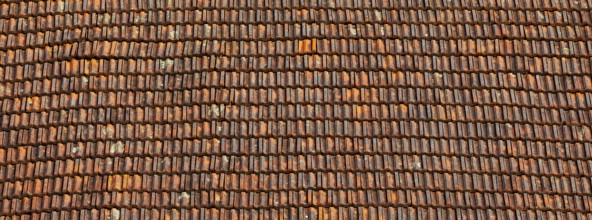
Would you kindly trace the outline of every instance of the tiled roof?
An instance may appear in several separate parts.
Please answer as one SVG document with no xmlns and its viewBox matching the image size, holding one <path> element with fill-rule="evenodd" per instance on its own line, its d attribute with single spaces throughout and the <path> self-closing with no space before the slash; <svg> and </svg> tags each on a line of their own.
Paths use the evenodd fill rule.
<svg viewBox="0 0 592 220">
<path fill-rule="evenodd" d="M 110 219 L 391 219 L 395 218 L 512 219 L 592 219 L 592 0 L 311 0 L 126 0 L 0 0 L 0 216 L 11 218 Z"/>
</svg>

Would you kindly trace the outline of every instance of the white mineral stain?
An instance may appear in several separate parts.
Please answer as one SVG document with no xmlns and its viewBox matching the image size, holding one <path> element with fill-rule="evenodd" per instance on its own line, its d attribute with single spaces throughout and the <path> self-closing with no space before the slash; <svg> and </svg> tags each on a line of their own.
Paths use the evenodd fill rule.
<svg viewBox="0 0 592 220">
<path fill-rule="evenodd" d="M 186 200 L 190 199 L 190 194 L 186 192 L 182 192 L 180 196 L 177 198 L 180 200 Z"/>
<path fill-rule="evenodd" d="M 172 39 L 177 37 L 178 35 L 176 31 L 170 31 L 168 35 L 168 37 Z"/>
<path fill-rule="evenodd" d="M 111 135 L 113 134 L 113 130 L 109 127 L 106 127 L 106 128 L 102 130 L 102 133 L 105 135 Z"/>
<path fill-rule="evenodd" d="M 161 60 L 160 63 L 160 67 L 163 69 L 168 68 L 166 67 L 170 66 L 174 65 L 174 60 L 170 59 L 164 59 L 166 60 Z"/>
<path fill-rule="evenodd" d="M 212 105 L 210 110 L 210 114 L 212 114 L 216 117 L 219 117 L 220 115 L 220 108 L 216 105 Z"/>
<path fill-rule="evenodd" d="M 120 218 L 120 211 L 116 209 L 112 209 L 111 212 L 111 219 L 115 220 L 119 220 Z"/>
<path fill-rule="evenodd" d="M 135 17 L 134 16 L 134 21 L 137 22 L 146 22 L 146 17 L 140 14 L 141 15 L 139 15 Z"/>
<path fill-rule="evenodd" d="M 124 148 L 124 144 L 120 141 L 116 142 L 113 146 L 112 144 L 110 151 L 112 153 L 123 153 L 125 149 Z"/>
<path fill-rule="evenodd" d="M 378 20 L 382 20 L 382 13 L 379 11 L 375 11 L 375 15 L 377 19 Z"/>
<path fill-rule="evenodd" d="M 208 24 L 206 24 L 204 25 L 205 35 L 208 36 L 209 36 L 211 32 L 212 27 Z"/>
<path fill-rule="evenodd" d="M 103 17 L 103 22 L 110 22 L 111 20 L 111 15 L 109 14 L 104 14 Z"/>
<path fill-rule="evenodd" d="M 544 20 L 545 20 L 545 16 L 543 12 L 539 11 L 538 10 L 538 14 L 537 12 L 539 19 Z"/>
<path fill-rule="evenodd" d="M 64 11 L 65 7 L 65 2 L 61 1 L 57 3 L 58 9 L 58 11 Z"/>
</svg>

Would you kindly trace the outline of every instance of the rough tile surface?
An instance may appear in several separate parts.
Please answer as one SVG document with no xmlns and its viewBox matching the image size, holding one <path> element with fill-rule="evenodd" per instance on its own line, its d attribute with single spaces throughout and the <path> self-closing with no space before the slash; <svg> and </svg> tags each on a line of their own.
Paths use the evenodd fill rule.
<svg viewBox="0 0 592 220">
<path fill-rule="evenodd" d="M 0 219 L 396 219 L 491 219 L 592 219 L 592 0 L 152 0 L 0 0 Z"/>
</svg>

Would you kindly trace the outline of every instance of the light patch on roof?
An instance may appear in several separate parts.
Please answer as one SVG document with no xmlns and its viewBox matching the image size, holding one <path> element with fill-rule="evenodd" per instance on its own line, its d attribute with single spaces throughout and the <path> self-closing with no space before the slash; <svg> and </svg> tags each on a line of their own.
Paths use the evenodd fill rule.
<svg viewBox="0 0 592 220">
<path fill-rule="evenodd" d="M 168 68 L 166 67 L 170 66 L 174 65 L 174 60 L 170 59 L 165 59 L 167 60 L 161 60 L 160 63 L 160 67 L 163 69 Z"/>
<path fill-rule="evenodd" d="M 211 114 L 216 117 L 219 117 L 220 115 L 220 107 L 217 105 L 212 105 L 210 110 L 210 114 Z"/>
<path fill-rule="evenodd" d="M 168 37 L 172 39 L 177 37 L 178 35 L 177 31 L 171 31 L 168 33 Z"/>
<path fill-rule="evenodd" d="M 375 15 L 377 19 L 378 20 L 382 20 L 382 13 L 379 11 L 375 11 Z"/>
<path fill-rule="evenodd" d="M 61 1 L 57 3 L 58 9 L 58 11 L 64 11 L 65 7 L 65 2 Z"/>
<path fill-rule="evenodd" d="M 113 146 L 112 144 L 110 151 L 112 153 L 123 153 L 125 151 L 124 146 L 124 144 L 120 141 L 116 142 Z"/>
<path fill-rule="evenodd" d="M 111 211 L 110 219 L 113 220 L 119 220 L 120 218 L 120 211 L 117 209 L 113 208 Z"/>
</svg>

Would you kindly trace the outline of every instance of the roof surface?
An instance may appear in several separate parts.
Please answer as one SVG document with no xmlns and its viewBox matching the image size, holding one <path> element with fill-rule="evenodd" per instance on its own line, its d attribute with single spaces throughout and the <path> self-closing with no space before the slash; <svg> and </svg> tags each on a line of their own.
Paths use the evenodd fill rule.
<svg viewBox="0 0 592 220">
<path fill-rule="evenodd" d="M 215 219 L 244 218 L 299 219 L 480 218 L 521 219 L 545 218 L 592 219 L 592 0 L 419 0 L 315 0 L 311 1 L 277 0 L 242 1 L 238 0 L 0 0 L 0 216 L 12 218 L 113 219 Z"/>
</svg>

